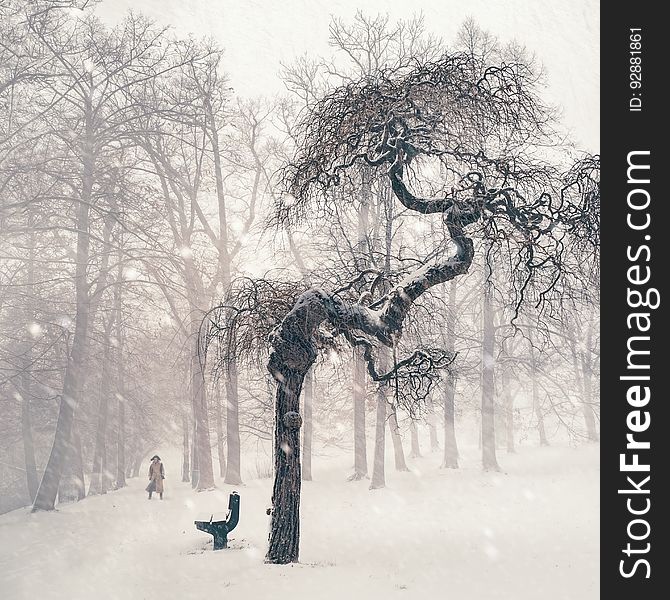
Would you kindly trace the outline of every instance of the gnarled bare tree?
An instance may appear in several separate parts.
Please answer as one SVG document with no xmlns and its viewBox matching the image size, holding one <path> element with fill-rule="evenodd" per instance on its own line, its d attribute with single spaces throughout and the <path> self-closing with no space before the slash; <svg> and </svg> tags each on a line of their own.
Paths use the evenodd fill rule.
<svg viewBox="0 0 670 600">
<path fill-rule="evenodd" d="M 362 350 L 372 380 L 391 386 L 399 403 L 413 404 L 426 398 L 439 371 L 452 361 L 454 355 L 442 349 L 420 348 L 398 357 L 403 326 L 416 300 L 433 287 L 465 274 L 471 265 L 479 243 L 488 260 L 497 251 L 504 251 L 515 295 L 510 301 L 518 308 L 530 297 L 541 307 L 560 294 L 560 280 L 573 248 L 591 248 L 597 255 L 599 197 L 561 176 L 560 170 L 538 159 L 538 148 L 551 141 L 552 111 L 540 101 L 533 72 L 526 64 L 503 63 L 487 67 L 475 56 L 457 53 L 445 55 L 439 60 L 382 72 L 340 86 L 309 108 L 301 124 L 297 154 L 282 172 L 286 193 L 278 204 L 277 218 L 284 222 L 307 214 L 313 206 L 327 207 L 335 196 L 330 192 L 352 174 L 355 166 L 366 165 L 376 177 L 387 177 L 396 199 L 411 212 L 440 215 L 444 233 L 440 247 L 428 249 L 426 261 L 385 293 L 374 275 L 363 271 L 357 279 L 358 300 L 350 298 L 351 285 L 330 292 L 317 287 L 303 291 L 270 335 L 271 350 L 267 366 L 277 384 L 275 410 L 275 477 L 272 501 L 272 521 L 267 562 L 286 563 L 298 561 L 300 485 L 299 398 L 305 377 L 325 336 L 344 339 Z M 437 159 L 446 178 L 439 193 L 428 199 L 412 191 L 429 178 L 426 173 Z M 394 359 L 387 369 L 380 368 L 379 350 L 389 348 Z"/>
</svg>

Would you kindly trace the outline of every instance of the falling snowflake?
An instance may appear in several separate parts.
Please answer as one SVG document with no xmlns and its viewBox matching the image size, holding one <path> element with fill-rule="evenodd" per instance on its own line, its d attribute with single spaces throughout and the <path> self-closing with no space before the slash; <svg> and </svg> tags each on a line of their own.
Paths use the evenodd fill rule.
<svg viewBox="0 0 670 600">
<path fill-rule="evenodd" d="M 484 552 L 488 558 L 493 561 L 497 560 L 500 554 L 498 548 L 491 543 L 487 543 L 484 547 Z"/>
<path fill-rule="evenodd" d="M 58 325 L 63 329 L 66 331 L 71 331 L 73 324 L 72 320 L 68 317 L 66 316 L 62 316 L 58 321 Z"/>
<path fill-rule="evenodd" d="M 129 281 L 134 281 L 140 278 L 141 274 L 138 270 L 132 267 L 125 267 L 122 273 L 123 279 Z"/>
<path fill-rule="evenodd" d="M 179 249 L 179 253 L 181 257 L 185 259 L 189 259 L 193 257 L 193 250 L 188 246 L 183 246 Z"/>
<path fill-rule="evenodd" d="M 42 336 L 43 331 L 41 326 L 37 323 L 33 322 L 33 323 L 29 324 L 27 328 L 29 333 L 34 338 L 32 339 L 37 339 Z"/>
<path fill-rule="evenodd" d="M 528 489 L 523 489 L 523 494 L 524 498 L 530 502 L 534 501 L 536 496 L 535 495 L 532 491 Z"/>
</svg>

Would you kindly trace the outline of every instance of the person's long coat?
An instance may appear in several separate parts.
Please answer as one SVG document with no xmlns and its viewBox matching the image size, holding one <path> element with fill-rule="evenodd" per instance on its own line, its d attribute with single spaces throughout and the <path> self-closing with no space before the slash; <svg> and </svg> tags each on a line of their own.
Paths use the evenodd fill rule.
<svg viewBox="0 0 670 600">
<path fill-rule="evenodd" d="M 151 462 L 149 469 L 149 476 L 150 480 L 155 481 L 155 492 L 159 493 L 163 493 L 164 489 L 163 483 L 164 475 L 164 468 L 162 462 L 159 461 L 155 462 Z"/>
</svg>

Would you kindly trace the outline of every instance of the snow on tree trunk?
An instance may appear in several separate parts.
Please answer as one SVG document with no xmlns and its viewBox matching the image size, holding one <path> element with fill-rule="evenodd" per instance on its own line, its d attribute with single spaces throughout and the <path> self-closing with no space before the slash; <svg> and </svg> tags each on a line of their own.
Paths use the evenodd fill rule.
<svg viewBox="0 0 670 600">
<path fill-rule="evenodd" d="M 404 320 L 414 301 L 430 288 L 467 272 L 472 262 L 474 250 L 472 241 L 463 234 L 462 224 L 470 223 L 476 212 L 471 215 L 459 212 L 458 223 L 447 223 L 456 252 L 446 260 L 436 262 L 418 270 L 407 278 L 390 293 L 386 295 L 380 309 L 374 310 L 358 303 L 349 303 L 336 294 L 330 294 L 321 289 L 313 288 L 300 295 L 292 308 L 270 335 L 271 351 L 267 366 L 277 385 L 275 408 L 275 478 L 273 488 L 271 533 L 267 561 L 274 564 L 298 561 L 300 487 L 299 430 L 301 419 L 299 412 L 299 396 L 304 378 L 318 355 L 314 336 L 318 327 L 326 321 L 353 335 L 354 331 L 360 331 L 375 338 L 379 344 L 391 347 L 393 335 L 400 331 Z M 401 182 L 396 179 L 395 186 L 405 202 L 410 202 Z M 392 430 L 399 439 L 394 411 L 391 420 L 396 426 Z"/>
</svg>

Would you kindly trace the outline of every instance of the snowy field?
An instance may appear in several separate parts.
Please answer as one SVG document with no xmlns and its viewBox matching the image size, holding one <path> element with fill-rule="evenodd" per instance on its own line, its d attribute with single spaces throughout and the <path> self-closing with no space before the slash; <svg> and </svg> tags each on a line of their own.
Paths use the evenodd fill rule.
<svg viewBox="0 0 670 600">
<path fill-rule="evenodd" d="M 314 458 L 314 481 L 303 484 L 302 507 L 301 564 L 285 566 L 263 564 L 268 525 L 267 508 L 272 480 L 250 480 L 241 488 L 241 518 L 227 550 L 211 551 L 211 536 L 195 530 L 193 520 L 226 511 L 230 487 L 221 483 L 216 491 L 196 493 L 173 477 L 177 468 L 169 468 L 165 500 L 146 500 L 144 479 L 131 479 L 126 489 L 66 506 L 54 513 L 30 514 L 26 508 L 0 516 L 0 596 L 3 600 L 64 599 L 183 600 L 189 598 L 291 599 L 443 598 L 453 600 L 505 599 L 516 600 L 583 600 L 599 598 L 599 447 L 576 448 L 521 448 L 518 455 L 499 454 L 503 473 L 484 473 L 479 469 L 477 448 L 465 449 L 459 471 L 439 470 L 439 452 L 411 461 L 411 473 L 397 473 L 387 464 L 387 489 L 368 491 L 368 481 L 346 482 L 348 460 Z M 176 456 L 167 466 L 179 464 Z"/>
</svg>

